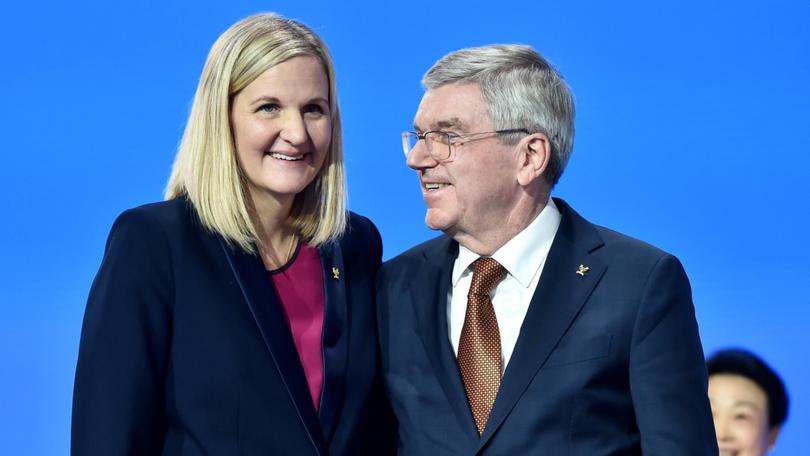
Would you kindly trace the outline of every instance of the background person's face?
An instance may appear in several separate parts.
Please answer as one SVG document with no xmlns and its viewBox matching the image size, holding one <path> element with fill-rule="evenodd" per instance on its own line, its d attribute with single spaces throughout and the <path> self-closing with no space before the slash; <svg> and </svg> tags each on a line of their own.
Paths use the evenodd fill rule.
<svg viewBox="0 0 810 456">
<path fill-rule="evenodd" d="M 760 456 L 765 454 L 775 438 L 777 432 L 769 430 L 768 417 L 768 407 L 766 394 L 760 387 L 750 380 L 739 375 L 721 374 L 716 374 L 709 377 L 708 392 L 721 456 Z"/>
<path fill-rule="evenodd" d="M 331 142 L 331 115 L 329 109 L 328 81 L 320 61 L 313 56 L 298 56 L 281 63 L 265 71 L 235 96 L 231 108 L 231 124 L 239 162 L 247 177 L 251 195 L 258 208 L 277 203 L 285 206 L 291 204 L 294 197 L 313 181 L 321 168 Z"/>
</svg>

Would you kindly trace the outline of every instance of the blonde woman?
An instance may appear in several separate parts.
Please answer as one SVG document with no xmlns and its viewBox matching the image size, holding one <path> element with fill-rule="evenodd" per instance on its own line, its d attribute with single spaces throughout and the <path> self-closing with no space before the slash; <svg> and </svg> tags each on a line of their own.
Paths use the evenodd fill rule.
<svg viewBox="0 0 810 456">
<path fill-rule="evenodd" d="M 388 453 L 389 431 L 385 402 L 380 394 L 373 308 L 375 272 L 381 260 L 381 238 L 371 221 L 346 211 L 340 123 L 332 60 L 323 42 L 306 25 L 272 14 L 259 14 L 236 23 L 216 41 L 207 59 L 167 189 L 165 201 L 125 211 L 114 223 L 86 307 L 75 383 L 72 428 L 73 455 L 150 454 L 239 454 L 344 455 Z"/>
</svg>

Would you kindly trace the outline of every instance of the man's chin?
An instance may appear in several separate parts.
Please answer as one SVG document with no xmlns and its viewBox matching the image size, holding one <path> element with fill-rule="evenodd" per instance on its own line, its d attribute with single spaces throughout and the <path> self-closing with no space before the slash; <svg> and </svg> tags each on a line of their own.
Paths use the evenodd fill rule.
<svg viewBox="0 0 810 456">
<path fill-rule="evenodd" d="M 432 230 L 438 231 L 442 231 L 448 234 L 448 230 L 452 229 L 452 224 L 445 215 L 434 209 L 428 209 L 425 218 L 425 225 Z"/>
</svg>

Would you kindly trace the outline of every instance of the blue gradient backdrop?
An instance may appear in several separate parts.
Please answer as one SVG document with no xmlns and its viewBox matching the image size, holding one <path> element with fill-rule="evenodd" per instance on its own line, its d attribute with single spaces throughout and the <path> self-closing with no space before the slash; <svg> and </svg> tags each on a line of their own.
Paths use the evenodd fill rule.
<svg viewBox="0 0 810 456">
<path fill-rule="evenodd" d="M 206 54 L 216 37 L 235 21 L 254 12 L 272 10 L 304 21 L 324 37 L 335 57 L 344 122 L 351 208 L 373 218 L 383 234 L 387 258 L 434 234 L 423 226 L 424 209 L 413 172 L 405 167 L 398 134 L 409 127 L 421 95 L 420 76 L 443 53 L 462 47 L 500 42 L 530 43 L 553 61 L 566 76 L 578 100 L 577 138 L 573 158 L 556 191 L 589 219 L 660 246 L 682 258 L 690 277 L 706 353 L 728 345 L 741 345 L 759 352 L 784 376 L 794 402 L 775 455 L 805 454 L 804 433 L 810 426 L 808 383 L 810 256 L 807 237 L 810 208 L 806 194 L 810 145 L 810 3 L 803 0 L 765 2 L 680 0 L 460 2 L 212 2 L 194 2 L 39 2 L 6 4 L 0 17 L 0 85 L 4 102 L 0 114 L 0 207 L 4 207 L 0 229 L 0 306 L 0 453 L 12 455 L 59 455 L 68 453 L 72 382 L 84 305 L 112 220 L 125 208 L 160 199 Z"/>
</svg>

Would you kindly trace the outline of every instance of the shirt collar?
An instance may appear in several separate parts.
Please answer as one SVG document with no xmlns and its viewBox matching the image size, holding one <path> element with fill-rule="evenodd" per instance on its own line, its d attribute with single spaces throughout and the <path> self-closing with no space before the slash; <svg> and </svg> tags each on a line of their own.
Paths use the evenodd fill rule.
<svg viewBox="0 0 810 456">
<path fill-rule="evenodd" d="M 524 287 L 529 287 L 533 278 L 538 272 L 549 252 L 561 220 L 561 214 L 550 197 L 548 202 L 539 215 L 524 229 L 495 252 L 492 256 L 498 262 Z M 459 252 L 452 275 L 452 282 L 454 287 L 473 262 L 481 256 L 459 244 Z"/>
</svg>

